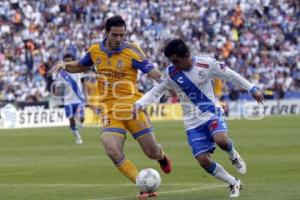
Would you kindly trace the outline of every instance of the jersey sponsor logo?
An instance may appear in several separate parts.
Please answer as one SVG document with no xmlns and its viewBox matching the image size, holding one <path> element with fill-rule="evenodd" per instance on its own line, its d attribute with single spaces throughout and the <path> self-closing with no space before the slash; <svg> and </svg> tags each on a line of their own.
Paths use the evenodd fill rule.
<svg viewBox="0 0 300 200">
<path fill-rule="evenodd" d="M 177 79 L 177 83 L 178 82 L 182 84 L 184 83 L 183 78 L 184 77 L 180 77 Z"/>
<path fill-rule="evenodd" d="M 108 69 L 105 70 L 102 70 L 98 73 L 101 75 L 103 75 L 108 78 L 115 78 L 120 79 L 125 77 L 127 75 L 124 73 Z"/>
<path fill-rule="evenodd" d="M 197 67 L 204 68 L 209 68 L 209 65 L 204 63 L 197 63 L 195 64 Z"/>
</svg>

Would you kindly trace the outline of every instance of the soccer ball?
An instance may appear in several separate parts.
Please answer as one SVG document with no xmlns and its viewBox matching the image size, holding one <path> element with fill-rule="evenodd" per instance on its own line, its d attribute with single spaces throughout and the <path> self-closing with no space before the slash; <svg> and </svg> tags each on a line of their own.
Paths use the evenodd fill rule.
<svg viewBox="0 0 300 200">
<path fill-rule="evenodd" d="M 153 192 L 157 191 L 160 186 L 161 182 L 161 178 L 159 173 L 155 170 L 151 168 L 147 168 L 141 170 L 136 178 L 136 184 L 138 188 L 141 192 Z"/>
</svg>

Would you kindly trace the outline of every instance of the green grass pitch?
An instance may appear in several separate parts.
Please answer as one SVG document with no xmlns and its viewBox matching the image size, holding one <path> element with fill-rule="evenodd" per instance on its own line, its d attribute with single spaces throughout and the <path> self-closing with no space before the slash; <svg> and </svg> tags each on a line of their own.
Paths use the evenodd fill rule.
<svg viewBox="0 0 300 200">
<path fill-rule="evenodd" d="M 54 128 L 23 129 L 13 130 L 0 130 L 0 200 L 7 200 L 127 200 L 134 199 L 137 192 L 136 187 L 121 175 L 106 156 L 99 141 L 99 128 L 84 128 L 82 134 L 84 141 L 84 145 L 77 145 L 73 143 L 73 139 L 68 127 Z M 212 157 L 223 165 L 229 172 L 242 180 L 245 185 L 239 199 L 244 200 L 300 200 L 300 116 L 284 116 L 282 117 L 269 117 L 262 120 L 254 121 L 238 120 L 229 122 L 230 135 L 233 139 L 236 147 L 247 163 L 248 171 L 246 176 L 238 175 L 228 159 L 227 155 L 218 148 Z M 158 122 L 154 123 L 157 138 L 173 161 L 173 172 L 169 175 L 162 174 L 157 163 L 146 158 L 140 150 L 139 146 L 131 137 L 127 137 L 125 145 L 125 151 L 128 158 L 135 162 L 138 168 L 152 167 L 158 170 L 162 177 L 162 183 L 157 200 L 219 200 L 228 199 L 228 190 L 227 185 L 207 174 L 198 165 L 194 159 L 187 144 L 182 122 L 176 121 Z"/>
</svg>

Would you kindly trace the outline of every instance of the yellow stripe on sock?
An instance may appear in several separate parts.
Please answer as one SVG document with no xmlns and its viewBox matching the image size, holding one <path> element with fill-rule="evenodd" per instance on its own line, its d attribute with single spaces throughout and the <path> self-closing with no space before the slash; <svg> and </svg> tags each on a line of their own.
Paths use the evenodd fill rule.
<svg viewBox="0 0 300 200">
<path fill-rule="evenodd" d="M 122 172 L 120 173 L 122 173 L 127 177 L 133 182 L 135 183 L 136 181 L 136 177 L 138 174 L 138 169 L 136 167 L 130 160 L 126 159 L 123 163 L 116 167 Z"/>
</svg>

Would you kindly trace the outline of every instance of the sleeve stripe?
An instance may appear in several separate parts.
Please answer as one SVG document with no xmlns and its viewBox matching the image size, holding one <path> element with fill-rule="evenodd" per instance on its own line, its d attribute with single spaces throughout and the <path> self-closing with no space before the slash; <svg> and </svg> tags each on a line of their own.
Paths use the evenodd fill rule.
<svg viewBox="0 0 300 200">
<path fill-rule="evenodd" d="M 85 54 L 84 57 L 81 58 L 79 62 L 80 64 L 81 65 L 85 67 L 89 67 L 93 65 L 93 62 L 90 55 L 90 52 L 89 52 Z"/>
</svg>

